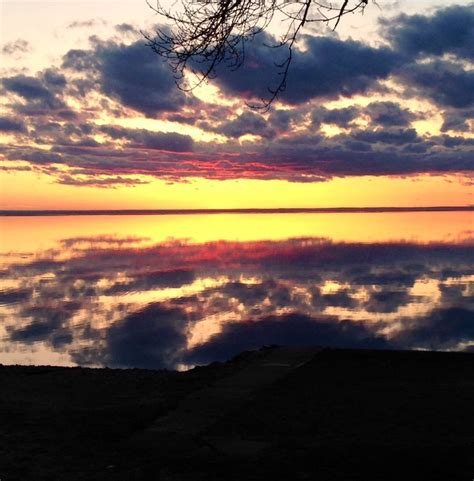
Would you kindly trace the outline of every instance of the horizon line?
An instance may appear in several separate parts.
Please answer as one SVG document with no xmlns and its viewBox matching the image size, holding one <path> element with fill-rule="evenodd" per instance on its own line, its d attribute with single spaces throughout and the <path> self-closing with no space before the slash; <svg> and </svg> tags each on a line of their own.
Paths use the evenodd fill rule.
<svg viewBox="0 0 474 481">
<path fill-rule="evenodd" d="M 309 213 L 369 213 L 412 212 L 443 212 L 466 211 L 474 211 L 474 205 L 467 206 L 440 206 L 418 207 L 327 207 L 305 208 L 243 208 L 209 209 L 202 208 L 196 209 L 87 209 L 8 209 L 0 210 L 0 217 L 17 216 L 56 216 L 79 215 L 180 215 L 213 214 L 276 214 Z"/>
</svg>

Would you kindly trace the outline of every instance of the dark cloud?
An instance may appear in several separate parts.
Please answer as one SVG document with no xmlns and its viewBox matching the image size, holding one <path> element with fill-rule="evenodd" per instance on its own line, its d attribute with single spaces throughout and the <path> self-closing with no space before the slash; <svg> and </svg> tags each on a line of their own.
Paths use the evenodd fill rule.
<svg viewBox="0 0 474 481">
<path fill-rule="evenodd" d="M 176 269 L 172 270 L 168 270 L 148 271 L 134 274 L 134 280 L 127 282 L 121 282 L 114 285 L 106 291 L 106 294 L 111 295 L 136 291 L 143 291 L 162 288 L 177 288 L 192 283 L 195 279 L 195 275 L 193 271 L 182 269 Z"/>
<path fill-rule="evenodd" d="M 270 128 L 265 118 L 251 111 L 246 111 L 230 121 L 223 122 L 215 131 L 229 137 L 237 138 L 244 135 L 249 134 L 260 136 L 267 138 L 273 138 L 277 132 Z"/>
<path fill-rule="evenodd" d="M 326 294 L 319 296 L 313 294 L 313 302 L 314 306 L 329 307 L 355 308 L 359 303 L 356 299 L 351 296 L 351 291 L 347 289 L 342 289 L 334 293 Z"/>
<path fill-rule="evenodd" d="M 193 150 L 194 141 L 190 136 L 172 132 L 168 133 L 158 132 L 153 132 L 142 129 L 127 129 L 115 126 L 104 126 L 100 130 L 114 139 L 127 139 L 133 147 L 163 150 L 177 152 L 185 152 Z"/>
<path fill-rule="evenodd" d="M 110 176 L 99 178 L 97 176 L 77 177 L 65 174 L 60 174 L 57 178 L 57 183 L 64 185 L 83 186 L 101 188 L 112 188 L 120 186 L 133 186 L 147 184 L 150 183 L 145 180 L 132 177 Z"/>
<path fill-rule="evenodd" d="M 60 261 L 58 261 L 51 259 L 42 258 L 42 259 L 33 260 L 32 262 L 10 266 L 12 272 L 18 273 L 26 277 L 29 275 L 34 275 L 38 273 L 46 273 L 52 271 L 60 270 L 64 263 Z"/>
<path fill-rule="evenodd" d="M 427 96 L 437 103 L 443 106 L 458 108 L 464 108 L 474 106 L 474 70 L 466 65 L 466 61 L 471 63 L 474 58 L 474 11 L 473 4 L 465 6 L 453 6 L 435 11 L 432 15 L 403 15 L 383 22 L 383 33 L 393 46 L 400 54 L 405 56 L 405 64 L 397 74 L 403 83 L 416 89 L 417 95 Z M 450 127 L 459 126 L 459 123 L 451 122 Z M 443 128 L 447 131 L 449 123 Z M 451 56 L 448 60 L 447 55 Z"/>
<path fill-rule="evenodd" d="M 463 283 L 459 284 L 448 284 L 440 283 L 438 287 L 440 291 L 442 303 L 446 305 L 455 305 L 460 303 L 463 299 L 464 295 L 467 290 L 468 285 Z M 466 275 L 468 273 L 462 273 Z M 455 277 L 461 277 L 460 275 Z"/>
<path fill-rule="evenodd" d="M 22 98 L 22 103 L 11 102 L 10 106 L 18 116 L 56 116 L 60 120 L 72 120 L 76 118 L 76 113 L 69 108 L 63 99 L 64 91 L 67 82 L 65 76 L 55 69 L 51 68 L 39 73 L 37 77 L 22 75 L 13 76 L 1 79 L 2 84 L 5 91 L 16 95 Z"/>
<path fill-rule="evenodd" d="M 313 124 L 317 127 L 319 127 L 321 123 L 332 124 L 344 128 L 348 128 L 351 122 L 355 120 L 359 116 L 360 112 L 358 108 L 354 107 L 341 108 L 337 109 L 327 109 L 323 107 L 316 107 L 312 112 L 311 116 Z"/>
<path fill-rule="evenodd" d="M 99 65 L 99 59 L 97 58 L 95 50 L 89 50 L 71 49 L 63 56 L 61 68 L 74 70 L 80 72 L 86 73 L 90 73 L 94 71 Z"/>
<path fill-rule="evenodd" d="M 98 45 L 95 51 L 95 59 L 94 64 L 98 64 L 101 88 L 104 93 L 120 101 L 122 105 L 129 107 L 151 117 L 156 116 L 159 112 L 170 111 L 179 111 L 186 103 L 186 97 L 176 86 L 174 79 L 167 65 L 150 49 L 145 47 L 144 42 L 139 41 L 130 45 L 115 44 L 110 42 Z"/>
<path fill-rule="evenodd" d="M 32 293 L 29 289 L 6 289 L 4 290 L 0 290 L 0 305 L 17 304 L 17 303 L 25 301 L 29 299 Z"/>
<path fill-rule="evenodd" d="M 18 75 L 13 77 L 5 78 L 2 81 L 3 85 L 6 90 L 14 93 L 28 100 L 41 99 L 47 102 L 53 102 L 53 95 L 40 80 L 34 77 L 22 75 Z"/>
<path fill-rule="evenodd" d="M 87 89 L 99 88 L 104 94 L 119 102 L 123 106 L 133 109 L 149 117 L 154 117 L 164 112 L 177 112 L 190 102 L 189 97 L 177 88 L 172 74 L 168 66 L 142 41 L 138 41 L 129 45 L 116 43 L 112 41 L 104 42 L 95 39 L 94 47 L 89 50 L 72 49 L 64 55 L 62 67 L 86 74 L 89 78 L 89 83 L 82 85 Z M 129 30 L 125 24 L 120 29 Z"/>
<path fill-rule="evenodd" d="M 474 121 L 474 109 L 469 109 L 465 110 L 459 109 L 452 109 L 446 110 L 443 114 L 443 123 L 441 129 L 442 132 L 451 131 L 463 132 L 474 131 L 474 123 L 471 127 L 467 124 L 469 120 Z"/>
<path fill-rule="evenodd" d="M 59 326 L 59 322 L 50 322 L 48 323 L 33 323 L 23 328 L 15 330 L 10 334 L 10 340 L 16 342 L 31 343 L 46 340 Z"/>
<path fill-rule="evenodd" d="M 404 322 L 404 328 L 393 340 L 399 344 L 411 348 L 421 348 L 437 350 L 442 349 L 457 349 L 460 343 L 467 342 L 471 342 L 474 338 L 474 311 L 463 307 L 436 308 L 425 317 L 408 320 Z"/>
<path fill-rule="evenodd" d="M 385 348 L 390 347 L 386 340 L 370 330 L 362 324 L 357 324 L 331 317 L 325 317 L 315 318 L 295 313 L 278 316 L 271 316 L 256 320 L 226 323 L 221 333 L 215 335 L 204 344 L 193 349 L 185 356 L 188 362 L 199 364 L 209 363 L 213 360 L 225 360 L 245 350 L 255 349 L 265 345 L 310 346 L 325 346 L 355 348 Z"/>
<path fill-rule="evenodd" d="M 474 3 L 464 6 L 451 6 L 447 8 L 437 10 L 431 15 L 401 15 L 392 19 L 383 21 L 385 35 L 399 52 L 409 56 L 442 56 L 446 54 L 453 54 L 461 58 L 474 59 L 474 20 Z"/>
<path fill-rule="evenodd" d="M 0 166 L 0 170 L 8 172 L 22 172 L 31 171 L 32 169 L 33 168 L 29 166 L 13 165 L 9 165 L 5 166 Z"/>
<path fill-rule="evenodd" d="M 412 272 L 405 270 L 393 270 L 393 269 L 388 272 L 373 272 L 371 271 L 361 274 L 356 273 L 351 276 L 351 282 L 356 285 L 377 286 L 383 286 L 388 285 L 400 287 L 412 287 L 419 276 L 419 272 Z"/>
<path fill-rule="evenodd" d="M 457 139 L 458 149 L 453 149 L 443 144 L 454 139 L 449 137 L 441 138 L 420 138 L 414 129 L 389 128 L 383 129 L 354 130 L 349 134 L 343 134 L 330 138 L 324 138 L 319 135 L 298 136 L 278 139 L 265 146 L 253 146 L 252 157 L 254 161 L 272 168 L 274 179 L 280 173 L 279 168 L 283 169 L 283 174 L 288 181 L 302 182 L 301 176 L 293 175 L 298 172 L 308 175 L 320 175 L 316 180 L 344 175 L 398 175 L 428 172 L 456 172 L 471 171 L 474 167 L 472 152 L 472 146 L 465 140 Z"/>
<path fill-rule="evenodd" d="M 104 20 L 100 19 L 88 19 L 90 20 L 78 21 L 74 21 L 68 24 L 67 27 L 68 28 L 76 29 L 83 28 L 97 27 L 105 24 L 106 23 Z"/>
<path fill-rule="evenodd" d="M 246 110 L 236 113 L 232 107 L 205 103 L 177 89 L 168 66 L 140 41 L 128 44 L 91 38 L 91 48 L 70 50 L 64 57 L 61 69 L 48 68 L 34 76 L 18 75 L 3 79 L 3 89 L 9 93 L 11 115 L 4 120 L 4 128 L 12 132 L 25 133 L 21 123 L 27 124 L 34 145 L 17 142 L 0 147 L 4 159 L 12 162 L 12 169 L 20 161 L 29 162 L 32 168 L 54 177 L 58 183 L 77 186 L 113 187 L 144 184 L 149 176 L 172 182 L 185 182 L 192 177 L 218 180 L 243 178 L 297 182 L 320 182 L 339 176 L 468 173 L 474 169 L 473 142 L 458 133 L 472 131 L 473 72 L 465 61 L 470 46 L 460 47 L 469 39 L 467 23 L 459 26 L 459 39 L 449 30 L 445 46 L 429 47 L 431 40 L 413 40 L 419 25 L 426 25 L 429 39 L 442 27 L 442 12 L 429 16 L 407 16 L 385 21 L 383 32 L 389 42 L 387 47 L 374 48 L 365 43 L 331 37 L 304 37 L 305 50 L 295 50 L 287 88 L 281 98 L 287 107 L 259 113 Z M 258 41 L 248 44 L 246 65 L 238 71 L 222 70 L 216 79 L 224 93 L 254 99 L 264 97 L 279 78 L 275 64 L 287 54 L 281 49 L 269 49 L 263 45 L 275 40 L 262 33 Z M 427 98 L 443 108 L 444 122 L 442 129 L 452 135 L 418 135 L 412 124 L 422 115 L 409 111 L 402 102 L 382 101 L 331 109 L 320 105 L 321 101 L 377 91 L 385 78 L 403 88 L 405 97 Z M 96 124 L 95 119 L 101 109 L 112 118 L 127 116 L 127 107 L 147 116 L 193 126 L 228 137 L 224 143 L 194 141 L 189 135 Z M 468 9 L 450 9 L 442 10 L 452 22 Z M 335 136 L 326 136 L 323 123 L 345 129 Z M 87 93 L 101 91 L 100 105 L 89 105 Z M 75 112 L 66 104 L 70 96 L 81 101 L 82 108 Z M 239 138 L 247 134 L 255 135 L 255 142 L 242 142 Z M 116 27 L 123 33 L 129 32 L 133 27 L 126 24 Z M 71 168 L 60 173 L 57 163 Z M 359 120 L 368 121 L 368 126 L 362 130 Z M 318 98 L 318 106 L 307 102 Z"/>
<path fill-rule="evenodd" d="M 66 78 L 63 73 L 62 73 L 56 69 L 49 68 L 42 72 L 42 78 L 45 84 L 49 87 L 54 89 L 61 90 L 65 87 L 67 83 Z"/>
<path fill-rule="evenodd" d="M 116 24 L 115 28 L 118 32 L 123 34 L 132 33 L 136 34 L 139 33 L 138 29 L 132 25 L 128 23 L 122 23 L 117 25 Z"/>
<path fill-rule="evenodd" d="M 369 152 L 373 150 L 373 148 L 371 144 L 365 141 L 354 140 L 352 139 L 349 139 L 345 140 L 343 145 L 345 149 L 351 151 L 355 153 L 364 152 Z"/>
<path fill-rule="evenodd" d="M 382 290 L 373 292 L 364 304 L 364 308 L 371 312 L 385 313 L 396 312 L 401 307 L 406 305 L 415 300 L 415 297 L 409 294 L 407 290 L 393 290 L 393 286 L 391 290 Z"/>
<path fill-rule="evenodd" d="M 186 313 L 181 308 L 169 308 L 159 303 L 152 303 L 141 310 L 130 314 L 107 330 L 106 337 L 106 346 L 103 360 L 109 367 L 134 367 L 155 369 L 160 368 L 174 368 L 180 351 L 185 347 L 187 319 Z"/>
<path fill-rule="evenodd" d="M 270 111 L 269 117 L 269 121 L 273 128 L 281 132 L 286 132 L 293 126 L 298 124 L 302 120 L 303 116 L 303 112 L 297 109 L 293 109 L 289 110 L 285 109 L 279 109 L 275 108 Z"/>
<path fill-rule="evenodd" d="M 67 351 L 75 362 L 122 367 L 174 368 L 181 362 L 203 362 L 227 358 L 243 350 L 267 344 L 315 344 L 354 347 L 380 347 L 458 349 L 461 342 L 471 342 L 474 338 L 467 320 L 472 310 L 469 285 L 465 278 L 472 273 L 472 243 L 343 243 L 314 238 L 245 242 L 220 241 L 197 244 L 179 238 L 152 245 L 147 238 L 103 236 L 68 238 L 45 253 L 39 252 L 23 263 L 6 265 L 2 276 L 8 283 L 22 279 L 21 287 L 0 292 L 0 303 L 8 304 L 11 315 L 6 326 L 10 342 L 24 345 L 42 341 L 50 349 Z M 224 330 L 186 354 L 187 340 L 196 321 L 222 324 Z M 424 297 L 413 294 L 412 287 L 421 282 L 429 286 Z M 383 335 L 391 323 L 383 319 L 396 313 L 398 329 Z M 153 291 L 176 288 L 166 292 L 166 302 L 158 302 L 164 292 L 157 292 L 155 302 L 144 304 L 143 297 L 153 300 Z M 414 303 L 412 316 L 407 317 L 404 306 Z M 349 315 L 327 316 L 339 310 Z M 195 282 L 191 289 L 178 289 Z M 98 319 L 102 328 L 93 327 Z M 425 315 L 427 309 L 434 309 L 432 314 Z M 116 296 L 110 304 L 110 295 Z"/>
<path fill-rule="evenodd" d="M 10 340 L 26 343 L 32 343 L 56 338 L 60 334 L 64 334 L 62 327 L 61 329 L 62 324 L 72 317 L 72 315 L 81 308 L 80 302 L 64 301 L 61 298 L 56 301 L 52 300 L 47 304 L 43 305 L 39 304 L 34 304 L 26 306 L 21 309 L 21 317 L 31 318 L 31 320 L 26 326 L 12 329 L 8 329 Z"/>
<path fill-rule="evenodd" d="M 468 70 L 456 63 L 446 60 L 434 60 L 430 62 L 408 64 L 398 73 L 405 83 L 416 88 L 418 94 L 427 96 L 440 105 L 449 107 L 460 108 L 472 107 L 474 104 L 474 70 Z"/>
<path fill-rule="evenodd" d="M 140 242 L 151 240 L 147 237 L 131 236 L 120 237 L 112 235 L 100 235 L 96 236 L 89 236 L 73 237 L 61 240 L 61 245 L 68 248 L 79 248 L 85 244 L 90 248 L 103 245 L 119 247 L 123 247 L 127 245 L 139 244 Z"/>
<path fill-rule="evenodd" d="M 22 133 L 26 132 L 26 126 L 23 121 L 16 119 L 8 117 L 0 117 L 0 131 L 3 132 L 15 132 Z"/>
<path fill-rule="evenodd" d="M 281 96 L 282 100 L 291 104 L 299 104 L 314 98 L 322 97 L 327 98 L 350 97 L 356 94 L 365 93 L 374 86 L 378 80 L 386 79 L 399 63 L 398 55 L 388 48 L 374 48 L 352 40 L 343 41 L 333 37 L 305 37 L 305 51 L 295 50 L 288 80 L 288 86 Z M 284 59 L 287 53 L 284 49 L 270 49 L 268 45 L 276 45 L 279 41 L 266 35 L 261 35 L 258 39 L 247 46 L 245 65 L 236 71 L 225 69 L 219 70 L 216 81 L 227 93 L 248 98 L 268 98 L 268 88 L 274 87 L 279 80 L 275 64 Z"/>
<path fill-rule="evenodd" d="M 11 56 L 25 54 L 31 51 L 31 46 L 29 42 L 23 39 L 18 39 L 8 43 L 3 46 L 1 51 L 5 55 Z"/>
<path fill-rule="evenodd" d="M 212 296 L 217 293 L 220 296 L 217 298 L 219 302 L 217 307 L 214 300 L 213 306 L 217 308 L 216 313 L 218 313 L 219 309 L 230 310 L 229 302 L 235 299 L 240 303 L 256 312 L 261 313 L 265 311 L 261 304 L 268 298 L 267 304 L 271 310 L 293 305 L 292 304 L 291 293 L 289 287 L 283 283 L 278 282 L 273 279 L 269 279 L 259 283 L 247 284 L 238 281 L 234 281 L 227 283 L 220 287 L 203 292 L 203 296 Z"/>
<path fill-rule="evenodd" d="M 22 160 L 27 161 L 34 165 L 39 166 L 37 165 L 59 164 L 63 163 L 63 158 L 61 155 L 50 152 L 46 152 L 42 150 L 38 149 L 24 148 L 26 149 L 15 149 L 15 151 L 10 153 L 7 158 L 11 160 Z"/>
<path fill-rule="evenodd" d="M 410 129 L 394 128 L 390 129 L 386 128 L 387 129 L 373 130 L 359 130 L 351 135 L 357 140 L 370 143 L 380 143 L 398 145 L 405 145 L 414 142 L 421 141 L 415 129 L 411 128 Z"/>
<path fill-rule="evenodd" d="M 367 114 L 369 115 L 373 123 L 386 127 L 393 127 L 397 126 L 402 127 L 408 127 L 412 121 L 416 119 L 415 115 L 407 109 L 403 108 L 398 103 L 385 101 L 386 102 L 373 102 L 368 105 L 366 109 Z"/>
</svg>

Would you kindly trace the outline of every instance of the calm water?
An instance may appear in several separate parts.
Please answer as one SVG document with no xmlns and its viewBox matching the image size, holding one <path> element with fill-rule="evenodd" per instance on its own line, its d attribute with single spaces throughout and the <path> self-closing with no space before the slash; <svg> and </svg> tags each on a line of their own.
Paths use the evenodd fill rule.
<svg viewBox="0 0 474 481">
<path fill-rule="evenodd" d="M 183 369 L 197 364 L 226 359 L 241 351 L 269 344 L 320 345 L 352 347 L 454 350 L 474 350 L 474 240 L 473 212 L 441 212 L 437 213 L 263 214 L 132 216 L 1 217 L 0 264 L 0 363 L 13 363 Z"/>
</svg>

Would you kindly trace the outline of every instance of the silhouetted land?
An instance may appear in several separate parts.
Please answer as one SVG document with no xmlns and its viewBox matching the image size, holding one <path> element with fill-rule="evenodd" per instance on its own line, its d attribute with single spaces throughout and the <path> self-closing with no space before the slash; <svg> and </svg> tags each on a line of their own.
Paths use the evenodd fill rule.
<svg viewBox="0 0 474 481">
<path fill-rule="evenodd" d="M 474 354 L 326 349 L 313 353 L 301 363 L 290 365 L 278 361 L 278 348 L 265 348 L 260 351 L 245 353 L 226 363 L 216 363 L 186 372 L 7 366 L 0 366 L 0 479 L 5 480 L 255 480 L 472 480 L 474 472 Z M 171 432 L 161 439 L 150 426 L 170 426 L 174 415 L 187 412 L 192 425 L 194 415 L 199 422 L 200 410 L 207 419 L 191 437 L 185 425 L 182 432 Z M 206 411 L 210 397 L 223 408 L 215 415 Z M 282 372 L 279 376 L 261 377 L 265 367 Z M 242 385 L 253 387 L 243 394 Z"/>
<path fill-rule="evenodd" d="M 77 215 L 180 215 L 203 214 L 264 214 L 319 213 L 350 213 L 417 212 L 435 212 L 474 211 L 474 206 L 434 206 L 430 207 L 351 207 L 329 208 L 280 208 L 258 209 L 155 209 L 95 210 L 0 210 L 0 216 L 54 216 Z"/>
</svg>

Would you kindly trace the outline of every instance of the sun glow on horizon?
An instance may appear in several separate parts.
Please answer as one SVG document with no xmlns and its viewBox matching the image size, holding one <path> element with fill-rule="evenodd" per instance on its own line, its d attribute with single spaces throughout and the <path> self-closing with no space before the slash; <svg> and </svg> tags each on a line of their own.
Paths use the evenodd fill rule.
<svg viewBox="0 0 474 481">
<path fill-rule="evenodd" d="M 392 5 L 388 10 L 367 9 L 367 17 L 349 16 L 335 34 L 327 30 L 308 30 L 304 41 L 295 46 L 293 67 L 287 88 L 268 111 L 247 108 L 262 96 L 261 81 L 271 83 L 270 65 L 260 47 L 248 43 L 248 69 L 223 72 L 191 91 L 177 90 L 172 72 L 145 44 L 142 33 L 155 27 L 156 18 L 146 5 L 127 0 L 111 11 L 112 0 L 90 0 L 88 10 L 64 0 L 31 0 L 30 16 L 24 17 L 24 1 L 3 1 L 4 27 L 2 42 L 0 141 L 0 209 L 161 209 L 466 206 L 474 204 L 471 178 L 474 131 L 469 90 L 462 87 L 472 71 L 469 46 L 446 32 L 446 43 L 435 51 L 423 50 L 408 33 L 411 22 L 427 22 L 435 32 L 445 11 L 458 19 L 460 29 L 468 28 L 470 1 L 424 0 L 409 6 Z M 192 84 L 191 74 L 184 71 L 184 80 Z M 433 86 L 427 85 L 423 78 L 433 78 Z M 351 60 L 360 54 L 360 61 L 352 66 Z"/>
<path fill-rule="evenodd" d="M 473 204 L 473 192 L 468 180 L 453 176 L 438 176 L 430 175 L 407 177 L 375 177 L 371 176 L 336 178 L 324 182 L 306 183 L 292 183 L 287 181 L 242 179 L 238 180 L 213 180 L 194 178 L 185 183 L 172 183 L 144 176 L 132 176 L 148 183 L 132 186 L 118 186 L 114 188 L 102 188 L 91 186 L 73 186 L 56 183 L 47 175 L 29 171 L 4 172 L 1 185 L 0 208 L 13 210 L 81 209 L 145 209 L 282 208 L 357 207 L 419 207 L 442 206 L 465 206 Z"/>
</svg>

